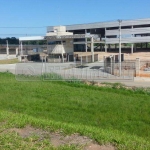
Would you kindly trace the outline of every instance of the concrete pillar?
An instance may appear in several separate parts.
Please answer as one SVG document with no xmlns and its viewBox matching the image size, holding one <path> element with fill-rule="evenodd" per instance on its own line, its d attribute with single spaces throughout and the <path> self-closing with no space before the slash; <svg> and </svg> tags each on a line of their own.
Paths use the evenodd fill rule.
<svg viewBox="0 0 150 150">
<path fill-rule="evenodd" d="M 110 72 L 112 75 L 113 63 L 113 57 L 110 57 L 110 61 L 111 65 L 110 63 L 111 68 L 111 72 Z"/>
<path fill-rule="evenodd" d="M 64 64 L 64 57 L 62 52 L 62 61 Z"/>
<path fill-rule="evenodd" d="M 136 67 L 135 65 L 136 71 L 136 76 L 140 76 L 140 58 L 136 58 L 136 65 L 135 63 Z"/>
<path fill-rule="evenodd" d="M 120 36 L 122 35 L 121 32 L 121 25 L 122 21 L 120 19 L 119 22 L 119 75 L 121 78 L 122 70 L 121 57 L 121 49 L 122 45 L 121 40 L 122 37 Z"/>
<path fill-rule="evenodd" d="M 9 51 L 8 40 L 6 41 L 7 45 L 6 49 L 7 57 L 9 57 Z"/>
<path fill-rule="evenodd" d="M 134 44 L 131 44 L 131 54 L 133 54 L 134 50 Z M 133 37 L 136 35 L 132 34 L 132 38 Z M 132 32 L 133 30 L 133 25 L 132 27 Z"/>
<path fill-rule="evenodd" d="M 76 57 L 74 57 L 74 62 L 76 65 Z"/>
<path fill-rule="evenodd" d="M 94 52 L 93 41 L 93 37 L 91 37 L 91 50 L 92 58 L 92 62 L 94 62 Z"/>
<path fill-rule="evenodd" d="M 131 54 L 133 54 L 134 50 L 134 44 L 131 44 Z"/>
<path fill-rule="evenodd" d="M 104 71 L 106 71 L 106 56 L 103 56 L 104 67 Z"/>
<path fill-rule="evenodd" d="M 16 58 L 18 55 L 18 48 L 16 48 Z"/>
<path fill-rule="evenodd" d="M 9 47 L 7 47 L 6 50 L 7 56 L 9 56 Z"/>
<path fill-rule="evenodd" d="M 22 42 L 21 40 L 20 46 L 21 50 L 21 54 L 19 55 L 23 55 L 23 47 Z"/>
<path fill-rule="evenodd" d="M 107 52 L 107 44 L 105 44 L 105 52 Z"/>
<path fill-rule="evenodd" d="M 87 38 L 85 38 L 85 43 L 86 51 L 87 53 Z M 87 30 L 85 28 L 85 36 L 87 34 Z"/>
<path fill-rule="evenodd" d="M 46 55 L 45 57 L 45 63 L 46 61 Z"/>
<path fill-rule="evenodd" d="M 82 55 L 81 57 L 81 66 L 82 64 Z"/>
<path fill-rule="evenodd" d="M 42 62 L 43 64 L 43 60 L 44 60 L 42 55 L 41 60 L 42 58 Z"/>
<path fill-rule="evenodd" d="M 106 39 L 106 27 L 105 29 L 105 52 L 107 52 L 107 48 Z"/>
</svg>

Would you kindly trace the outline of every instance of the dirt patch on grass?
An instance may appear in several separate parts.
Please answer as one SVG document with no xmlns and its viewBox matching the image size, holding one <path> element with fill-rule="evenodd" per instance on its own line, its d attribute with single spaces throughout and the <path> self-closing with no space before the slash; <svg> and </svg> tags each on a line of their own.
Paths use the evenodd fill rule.
<svg viewBox="0 0 150 150">
<path fill-rule="evenodd" d="M 101 146 L 97 144 L 90 144 L 90 145 L 84 148 L 84 150 L 115 150 L 115 148 L 113 146 L 109 145 L 103 145 Z"/>
<path fill-rule="evenodd" d="M 17 132 L 19 135 L 20 136 L 23 138 L 25 138 L 29 137 L 33 135 L 36 135 L 42 137 L 40 136 L 44 137 L 42 136 L 48 134 L 48 132 L 38 129 L 32 128 L 31 126 L 27 126 L 24 128 L 12 128 L 7 131 L 12 132 Z"/>
<path fill-rule="evenodd" d="M 55 147 L 67 144 L 69 145 L 73 145 L 71 144 L 79 146 L 84 145 L 85 145 L 89 144 L 93 141 L 87 137 L 81 136 L 78 134 L 73 134 L 69 136 L 65 136 L 61 135 L 58 133 L 52 133 L 50 137 L 51 137 L 51 142 Z"/>
<path fill-rule="evenodd" d="M 0 123 L 0 127 L 5 125 L 7 122 L 5 121 L 1 122 Z"/>
<path fill-rule="evenodd" d="M 92 81 L 88 81 L 84 80 L 82 82 L 87 85 L 91 86 L 104 87 L 116 89 L 122 89 L 134 91 L 140 90 L 140 91 L 144 90 L 142 91 L 150 93 L 148 92 L 150 92 L 150 88 L 146 87 L 148 88 L 145 87 L 141 87 L 131 86 L 126 86 L 125 84 L 121 83 L 117 82 L 119 83 L 115 83 L 103 82 L 99 83 L 101 82 Z"/>
<path fill-rule="evenodd" d="M 35 135 L 39 137 L 39 140 L 49 139 L 51 144 L 55 147 L 57 147 L 65 145 L 74 145 L 81 148 L 83 150 L 117 150 L 111 145 L 100 145 L 95 142 L 91 139 L 85 136 L 82 136 L 78 134 L 74 134 L 66 136 L 63 135 L 58 132 L 53 132 L 53 133 L 46 131 L 42 131 L 44 130 L 34 128 L 30 126 L 26 126 L 25 128 L 12 128 L 7 130 L 7 132 L 15 132 L 19 134 L 22 138 L 27 138 L 33 135 Z"/>
</svg>

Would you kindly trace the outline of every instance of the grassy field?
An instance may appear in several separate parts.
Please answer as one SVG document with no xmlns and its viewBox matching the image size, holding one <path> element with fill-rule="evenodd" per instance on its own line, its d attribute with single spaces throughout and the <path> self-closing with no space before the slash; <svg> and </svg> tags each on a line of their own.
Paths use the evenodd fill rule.
<svg viewBox="0 0 150 150">
<path fill-rule="evenodd" d="M 122 89 L 103 87 L 89 86 L 79 82 L 49 82 L 51 81 L 44 82 L 40 81 L 36 82 L 20 82 L 16 81 L 14 75 L 7 73 L 0 73 L 0 139 L 0 149 L 41 149 L 41 144 L 43 145 L 42 149 L 54 149 L 46 140 L 38 143 L 33 140 L 20 138 L 17 134 L 1 132 L 10 128 L 21 128 L 28 125 L 45 130 L 54 131 L 59 130 L 65 134 L 78 133 L 89 137 L 101 144 L 112 143 L 117 149 L 124 150 L 150 150 L 150 93 L 138 90 L 134 91 L 122 88 Z M 61 147 L 57 149 L 71 150 L 77 148 L 73 147 Z"/>
<path fill-rule="evenodd" d="M 11 64 L 18 63 L 18 59 L 16 58 L 14 59 L 12 59 L 0 60 L 0 64 Z"/>
</svg>

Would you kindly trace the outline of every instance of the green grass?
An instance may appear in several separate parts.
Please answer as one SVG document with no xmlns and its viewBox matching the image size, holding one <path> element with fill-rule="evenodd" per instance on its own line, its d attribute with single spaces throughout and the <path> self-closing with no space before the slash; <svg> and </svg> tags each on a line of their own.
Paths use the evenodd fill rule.
<svg viewBox="0 0 150 150">
<path fill-rule="evenodd" d="M 115 88 L 90 86 L 79 82 L 64 82 L 60 81 L 54 82 L 49 81 L 43 82 L 42 81 L 36 82 L 20 82 L 16 81 L 14 75 L 7 73 L 0 73 L 0 122 L 7 122 L 4 128 L 17 127 L 23 127 L 27 125 L 53 131 L 56 130 L 62 130 L 65 134 L 78 133 L 85 135 L 95 140 L 100 144 L 107 143 L 113 143 L 118 149 L 125 150 L 123 149 L 130 150 L 134 149 L 137 150 L 146 150 L 150 149 L 150 97 L 149 92 L 141 92 L 141 90 L 127 90 L 123 88 L 119 89 Z M 9 139 L 9 135 L 0 135 L 0 146 L 6 144 L 8 140 L 17 149 L 18 144 L 25 143 L 18 137 Z M 33 145 L 33 149 L 37 147 L 39 145 Z M 17 146 L 14 144 L 18 141 Z M 1 141 L 2 137 L 6 137 Z M 45 149 L 48 147 L 46 144 Z M 67 149 L 73 149 L 72 147 Z"/>
<path fill-rule="evenodd" d="M 9 133 L 5 134 L 1 134 L 0 137 L 0 149 L 3 150 L 17 150 L 15 149 L 22 150 L 31 150 L 29 149 L 36 150 L 44 150 L 42 149 L 47 150 L 79 150 L 79 149 L 72 145 L 70 146 L 66 145 L 62 146 L 60 146 L 57 148 L 53 147 L 48 140 L 39 141 L 38 138 L 39 137 L 34 136 L 28 137 L 30 138 L 25 138 L 23 139 L 16 134 L 14 133 Z"/>
</svg>

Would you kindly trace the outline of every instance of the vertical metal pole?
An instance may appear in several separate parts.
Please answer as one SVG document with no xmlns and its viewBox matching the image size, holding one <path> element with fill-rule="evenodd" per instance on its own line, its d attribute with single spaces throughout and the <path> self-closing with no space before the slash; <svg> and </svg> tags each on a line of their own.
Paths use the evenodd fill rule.
<svg viewBox="0 0 150 150">
<path fill-rule="evenodd" d="M 121 76 L 121 24 L 122 20 L 118 20 L 119 22 L 119 76 Z"/>
</svg>

